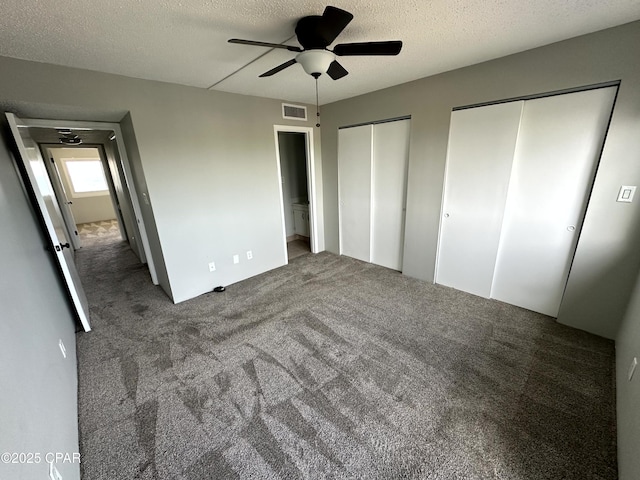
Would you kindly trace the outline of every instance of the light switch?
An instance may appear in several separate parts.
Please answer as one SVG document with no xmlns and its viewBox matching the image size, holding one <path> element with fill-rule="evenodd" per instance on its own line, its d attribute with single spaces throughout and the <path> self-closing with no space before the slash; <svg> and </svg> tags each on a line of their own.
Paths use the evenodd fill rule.
<svg viewBox="0 0 640 480">
<path fill-rule="evenodd" d="M 636 190 L 636 186 L 621 186 L 618 196 L 617 201 L 619 202 L 632 203 L 634 195 Z"/>
</svg>

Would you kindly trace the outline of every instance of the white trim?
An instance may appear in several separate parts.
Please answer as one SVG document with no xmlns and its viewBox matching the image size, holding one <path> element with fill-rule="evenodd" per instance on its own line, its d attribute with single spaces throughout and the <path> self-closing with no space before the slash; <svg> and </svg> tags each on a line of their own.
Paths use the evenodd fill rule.
<svg viewBox="0 0 640 480">
<path fill-rule="evenodd" d="M 341 186 L 340 163 L 340 130 L 339 127 L 336 131 L 337 135 L 336 154 L 337 186 L 338 212 L 338 251 L 339 255 L 343 255 L 343 249 L 342 218 L 342 214 Z"/>
<path fill-rule="evenodd" d="M 443 221 L 445 213 L 446 189 L 450 161 L 449 160 L 451 144 L 451 124 L 452 120 L 451 117 L 454 111 L 450 111 L 450 116 L 447 147 L 447 151 L 445 159 L 445 166 L 443 174 L 443 181 L 442 183 L 443 187 L 441 197 L 441 203 L 439 223 L 436 251 L 434 266 L 433 283 L 436 284 L 437 280 L 439 265 L 439 260 L 443 227 Z"/>
<path fill-rule="evenodd" d="M 280 153 L 278 138 L 278 132 L 275 128 L 276 154 L 276 160 L 277 176 L 279 191 L 279 197 L 281 217 L 283 235 L 284 239 L 283 248 L 283 253 L 285 261 L 285 264 L 288 264 L 288 255 L 287 242 L 286 227 L 284 207 L 283 188 L 283 184 Z"/>
<path fill-rule="evenodd" d="M 55 162 L 50 161 L 52 158 L 49 146 L 51 144 L 40 144 L 39 147 L 53 188 L 62 214 L 63 222 L 67 230 L 70 237 L 70 242 L 73 244 L 74 250 L 78 250 L 81 246 L 80 238 L 77 232 L 77 227 L 73 213 L 70 206 L 70 200 L 62 183 L 62 175 L 59 171 Z"/>
<path fill-rule="evenodd" d="M 42 119 L 25 119 L 17 127 L 68 128 L 74 130 L 92 130 L 115 131 L 116 143 L 124 169 L 124 175 L 130 195 L 132 205 L 140 234 L 140 238 L 145 254 L 149 271 L 154 285 L 159 284 L 148 238 L 138 199 L 137 192 L 133 180 L 132 171 L 126 151 L 123 144 L 123 137 L 120 124 L 116 123 L 84 121 L 50 120 Z"/>
<path fill-rule="evenodd" d="M 288 257 L 287 252 L 286 231 L 282 182 L 281 169 L 281 163 L 278 138 L 278 132 L 291 133 L 305 133 L 306 155 L 307 182 L 309 197 L 310 233 L 311 253 L 318 253 L 318 247 L 319 243 L 318 234 L 317 203 L 318 202 L 316 189 L 315 167 L 313 127 L 302 127 L 283 125 L 274 125 L 274 132 L 279 189 L 280 193 L 280 202 L 282 217 L 283 235 L 283 239 L 285 258 Z"/>
<path fill-rule="evenodd" d="M 374 230 L 375 194 L 375 145 L 375 131 L 374 124 L 369 125 L 371 141 L 370 144 L 370 187 L 370 212 L 369 235 L 369 254 L 368 262 L 372 263 L 374 248 L 374 236 L 373 234 Z"/>
</svg>

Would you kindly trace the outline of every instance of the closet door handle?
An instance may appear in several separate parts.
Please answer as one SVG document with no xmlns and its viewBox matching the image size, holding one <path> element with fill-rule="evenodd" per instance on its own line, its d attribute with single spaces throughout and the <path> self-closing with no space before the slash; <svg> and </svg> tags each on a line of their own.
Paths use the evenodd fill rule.
<svg viewBox="0 0 640 480">
<path fill-rule="evenodd" d="M 449 218 L 450 215 L 447 213 L 445 213 L 444 216 L 445 218 Z"/>
<path fill-rule="evenodd" d="M 572 225 L 571 225 L 567 227 L 567 229 L 570 233 L 571 232 L 575 231 L 576 227 Z"/>
</svg>

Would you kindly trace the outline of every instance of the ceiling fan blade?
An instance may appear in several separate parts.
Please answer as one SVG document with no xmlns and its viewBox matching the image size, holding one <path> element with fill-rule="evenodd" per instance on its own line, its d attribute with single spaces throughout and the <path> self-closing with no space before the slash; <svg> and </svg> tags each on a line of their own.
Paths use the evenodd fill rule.
<svg viewBox="0 0 640 480">
<path fill-rule="evenodd" d="M 327 73 L 333 80 L 337 80 L 344 77 L 344 76 L 348 75 L 348 71 L 341 65 L 337 61 L 333 61 L 328 68 Z"/>
<path fill-rule="evenodd" d="M 288 61 L 283 63 L 272 69 L 258 76 L 261 77 L 266 77 L 271 76 L 283 70 L 296 63 L 296 59 L 292 59 Z"/>
<path fill-rule="evenodd" d="M 331 44 L 350 22 L 353 18 L 353 14 L 341 9 L 331 6 L 327 6 L 324 11 L 318 26 L 318 32 L 325 41 L 327 45 Z"/>
<path fill-rule="evenodd" d="M 339 56 L 354 56 L 377 55 L 395 55 L 399 54 L 402 48 L 402 41 L 383 41 L 381 42 L 371 42 L 353 43 L 339 44 L 334 47 L 333 53 Z"/>
<path fill-rule="evenodd" d="M 233 38 L 228 40 L 229 43 L 240 44 L 246 45 L 259 46 L 271 48 L 277 48 L 286 49 L 290 51 L 297 52 L 302 52 L 302 49 L 298 47 L 289 45 L 279 44 L 264 42 L 248 40 L 238 39 Z"/>
</svg>

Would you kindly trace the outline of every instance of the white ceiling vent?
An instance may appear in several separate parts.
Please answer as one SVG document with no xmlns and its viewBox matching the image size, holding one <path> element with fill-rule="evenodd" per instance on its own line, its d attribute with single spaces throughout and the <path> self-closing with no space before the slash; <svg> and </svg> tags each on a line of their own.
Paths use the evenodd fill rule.
<svg viewBox="0 0 640 480">
<path fill-rule="evenodd" d="M 302 106 L 282 103 L 282 108 L 283 118 L 286 119 L 306 121 L 307 119 L 307 108 L 304 106 Z"/>
</svg>

